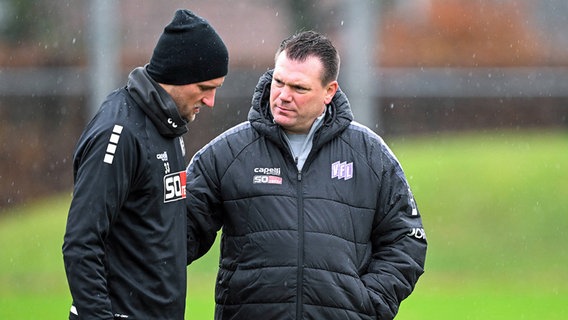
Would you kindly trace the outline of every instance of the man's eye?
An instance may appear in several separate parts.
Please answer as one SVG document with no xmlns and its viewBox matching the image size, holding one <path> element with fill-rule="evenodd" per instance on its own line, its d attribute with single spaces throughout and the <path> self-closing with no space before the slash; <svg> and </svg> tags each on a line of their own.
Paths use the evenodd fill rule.
<svg viewBox="0 0 568 320">
<path fill-rule="evenodd" d="M 275 79 L 273 81 L 276 86 L 281 87 L 283 86 L 283 82 Z"/>
</svg>

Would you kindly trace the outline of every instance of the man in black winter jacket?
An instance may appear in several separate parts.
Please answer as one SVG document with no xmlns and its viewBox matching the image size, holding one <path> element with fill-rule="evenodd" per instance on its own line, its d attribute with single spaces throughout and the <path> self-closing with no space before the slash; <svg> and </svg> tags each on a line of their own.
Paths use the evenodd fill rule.
<svg viewBox="0 0 568 320">
<path fill-rule="evenodd" d="M 127 85 L 110 94 L 79 139 L 74 155 L 74 193 L 69 212 L 63 247 L 64 264 L 73 301 L 69 319 L 184 319 L 186 291 L 187 241 L 185 192 L 186 180 L 183 136 L 187 131 L 187 123 L 193 120 L 201 107 L 213 107 L 216 90 L 222 85 L 228 70 L 228 53 L 223 41 L 207 21 L 187 10 L 178 10 L 160 37 L 149 64 L 135 69 L 130 73 Z"/>
<path fill-rule="evenodd" d="M 255 90 L 247 121 L 223 133 L 196 154 L 188 167 L 188 257 L 195 260 L 208 250 L 222 227 L 220 266 L 216 283 L 216 300 L 215 319 L 338 319 L 393 319 L 401 303 L 412 291 L 424 267 L 427 243 L 419 212 L 400 164 L 382 139 L 369 129 L 355 122 L 346 95 L 338 88 L 339 57 L 332 43 L 322 35 L 309 31 L 295 35 L 283 41 L 276 54 L 275 67 L 262 76 Z"/>
</svg>

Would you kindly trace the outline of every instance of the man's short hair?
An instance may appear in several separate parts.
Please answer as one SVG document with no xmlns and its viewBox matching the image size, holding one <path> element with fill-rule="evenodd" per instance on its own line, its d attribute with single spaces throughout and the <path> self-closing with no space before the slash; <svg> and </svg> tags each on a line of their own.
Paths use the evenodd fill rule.
<svg viewBox="0 0 568 320">
<path fill-rule="evenodd" d="M 321 77 L 322 85 L 326 85 L 331 82 L 337 80 L 339 72 L 340 62 L 340 58 L 338 53 L 331 41 L 326 37 L 314 31 L 303 31 L 287 38 L 282 41 L 276 53 L 275 60 L 284 50 L 288 59 L 304 62 L 308 57 L 313 56 L 317 57 L 321 62 L 323 66 L 323 73 Z"/>
</svg>

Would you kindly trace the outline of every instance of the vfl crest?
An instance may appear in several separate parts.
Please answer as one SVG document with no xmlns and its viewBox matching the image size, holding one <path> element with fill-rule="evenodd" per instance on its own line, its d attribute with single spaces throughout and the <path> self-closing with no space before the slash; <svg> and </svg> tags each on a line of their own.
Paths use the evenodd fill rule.
<svg viewBox="0 0 568 320">
<path fill-rule="evenodd" d="M 353 162 L 348 162 L 350 163 L 337 161 L 331 164 L 331 177 L 332 179 L 336 178 L 340 180 L 342 179 L 344 180 L 348 180 L 352 178 L 354 173 Z"/>
</svg>

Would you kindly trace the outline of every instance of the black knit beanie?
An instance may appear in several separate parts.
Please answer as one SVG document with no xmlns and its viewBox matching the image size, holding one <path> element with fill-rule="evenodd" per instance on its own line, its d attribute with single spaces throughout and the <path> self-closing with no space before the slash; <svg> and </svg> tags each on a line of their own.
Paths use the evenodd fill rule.
<svg viewBox="0 0 568 320">
<path fill-rule="evenodd" d="M 165 27 L 163 32 L 159 39 L 147 68 L 148 73 L 156 82 L 174 85 L 182 85 L 206 81 L 226 76 L 228 72 L 228 51 L 223 41 L 210 24 L 204 19 L 187 10 L 177 10 L 170 24 Z"/>
</svg>

